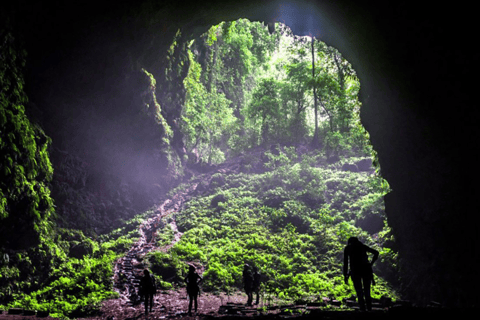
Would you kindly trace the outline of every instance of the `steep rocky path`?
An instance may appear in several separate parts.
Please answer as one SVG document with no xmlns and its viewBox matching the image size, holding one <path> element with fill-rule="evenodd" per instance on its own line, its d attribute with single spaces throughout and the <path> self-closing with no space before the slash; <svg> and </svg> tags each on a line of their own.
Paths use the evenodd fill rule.
<svg viewBox="0 0 480 320">
<path fill-rule="evenodd" d="M 114 267 L 114 290 L 119 293 L 119 298 L 105 302 L 102 311 L 111 316 L 121 317 L 127 314 L 131 317 L 144 311 L 140 308 L 139 285 L 145 267 L 142 261 L 146 254 L 152 251 L 160 251 L 167 252 L 181 238 L 182 234 L 178 229 L 176 223 L 176 215 L 182 208 L 185 202 L 199 192 L 203 192 L 210 182 L 212 177 L 216 173 L 229 173 L 238 172 L 242 158 L 238 157 L 219 166 L 202 168 L 203 173 L 195 176 L 198 178 L 191 179 L 190 186 L 160 204 L 152 215 L 140 225 L 139 230 L 140 237 L 125 255 L 117 261 Z M 175 290 L 165 291 L 159 291 L 155 297 L 155 309 L 171 316 L 183 314 L 188 304 L 186 292 L 183 287 Z M 199 302 L 199 311 L 212 314 L 218 312 L 220 306 L 228 302 L 233 303 L 240 303 L 246 299 L 240 293 L 233 295 L 220 294 L 216 295 L 204 294 Z M 172 241 L 167 245 L 160 247 L 156 245 L 156 234 L 165 228 L 171 228 L 173 235 Z M 199 265 L 198 272 L 203 273 L 203 267 Z M 204 297 L 209 297 L 205 301 Z"/>
<path fill-rule="evenodd" d="M 152 251 L 161 251 L 166 252 L 181 238 L 182 234 L 178 229 L 176 223 L 176 215 L 182 208 L 184 203 L 195 194 L 202 191 L 197 190 L 197 186 L 203 181 L 203 186 L 208 185 L 213 173 L 228 173 L 238 170 L 239 159 L 218 167 L 203 174 L 197 179 L 193 179 L 189 187 L 163 202 L 148 219 L 143 222 L 139 228 L 140 237 L 125 255 L 117 261 L 114 267 L 114 290 L 120 294 L 119 298 L 107 301 L 102 306 L 102 318 L 119 319 L 127 318 L 134 319 L 144 314 L 143 304 L 140 300 L 139 294 L 139 284 L 145 267 L 142 261 L 146 254 Z M 228 312 L 233 313 L 230 309 L 234 307 L 244 313 L 256 313 L 257 308 L 249 307 L 250 311 L 245 311 L 246 309 L 243 305 L 247 297 L 241 293 L 229 294 L 222 293 L 218 294 L 202 293 L 199 299 L 198 314 L 209 315 L 217 315 Z M 154 298 L 154 309 L 151 317 L 162 319 L 166 317 L 183 317 L 188 307 L 188 301 L 185 288 L 177 288 L 169 291 L 158 290 Z M 170 228 L 173 232 L 173 240 L 168 244 L 160 247 L 156 245 L 156 234 L 165 228 Z M 198 272 L 203 274 L 203 267 L 199 265 Z"/>
<path fill-rule="evenodd" d="M 137 241 L 124 256 L 117 261 L 114 268 L 114 288 L 120 295 L 119 299 L 124 305 L 129 306 L 135 305 L 139 299 L 138 295 L 140 279 L 143 275 L 144 266 L 142 262 L 146 254 L 152 251 L 159 250 L 166 252 L 177 242 L 181 239 L 182 233 L 178 231 L 175 219 L 175 213 L 180 210 L 185 200 L 185 197 L 195 190 L 197 184 L 193 184 L 192 186 L 183 192 L 176 195 L 170 199 L 165 200 L 161 205 L 159 205 L 153 216 L 150 217 L 141 224 L 139 230 L 140 237 Z M 155 241 L 158 230 L 168 226 L 163 225 L 166 217 L 170 217 L 170 221 L 169 225 L 175 236 L 169 245 L 162 247 L 157 247 Z"/>
</svg>

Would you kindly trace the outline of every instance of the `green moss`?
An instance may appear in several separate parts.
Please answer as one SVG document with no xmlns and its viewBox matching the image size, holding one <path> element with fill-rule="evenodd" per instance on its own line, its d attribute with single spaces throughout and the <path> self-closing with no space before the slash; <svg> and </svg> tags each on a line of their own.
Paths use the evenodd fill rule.
<svg viewBox="0 0 480 320">
<path fill-rule="evenodd" d="M 141 71 L 145 76 L 147 80 L 147 85 L 150 99 L 147 101 L 150 103 L 145 103 L 147 109 L 147 113 L 153 115 L 158 125 L 160 125 L 163 130 L 164 134 L 163 140 L 167 145 L 170 144 L 170 141 L 173 136 L 173 132 L 171 128 L 163 116 L 161 112 L 161 107 L 157 100 L 155 91 L 156 89 L 156 81 L 153 75 L 143 68 Z"/>
<path fill-rule="evenodd" d="M 26 115 L 24 106 L 28 99 L 23 91 L 24 83 L 22 74 L 25 63 L 25 52 L 21 50 L 18 43 L 12 33 L 7 31 L 1 33 L 1 40 L 0 55 L 3 59 L 0 68 L 0 132 L 5 133 L 0 141 L 0 160 L 2 164 L 2 170 L 0 170 L 0 217 L 2 221 L 0 225 L 0 243 L 17 240 L 24 248 L 34 244 L 38 244 L 43 238 L 48 237 L 48 232 L 45 228 L 48 220 L 53 211 L 53 201 L 50 196 L 50 191 L 47 185 L 51 180 L 53 171 L 48 155 L 47 148 L 51 141 L 39 126 L 30 122 Z M 18 227 L 22 220 L 26 229 L 19 233 Z M 26 234 L 28 239 L 24 236 L 19 240 L 20 234 Z M 25 223 L 26 219 L 29 223 Z"/>
<path fill-rule="evenodd" d="M 1 303 L 7 308 L 16 307 L 32 309 L 43 311 L 49 311 L 51 316 L 60 318 L 86 316 L 91 315 L 97 312 L 103 300 L 118 297 L 117 293 L 113 291 L 111 279 L 113 275 L 113 264 L 123 254 L 129 250 L 132 245 L 138 238 L 138 229 L 128 232 L 122 228 L 100 238 L 100 242 L 88 238 L 80 231 L 60 229 L 54 245 L 44 245 L 31 252 L 21 253 L 9 258 L 10 264 L 18 266 L 0 265 L 0 282 L 7 279 L 10 286 L 4 286 L 1 297 L 7 303 Z M 34 270 L 43 267 L 34 260 L 36 256 L 48 261 L 49 267 L 48 277 L 44 278 L 41 283 L 32 283 L 36 279 L 30 278 L 25 279 L 23 270 Z M 89 249 L 82 258 L 77 258 L 67 255 L 69 249 L 79 245 L 86 245 Z M 144 218 L 140 215 L 128 223 L 137 228 Z M 169 288 L 171 284 L 165 283 L 165 288 Z M 13 284 L 19 290 L 13 290 Z"/>
</svg>

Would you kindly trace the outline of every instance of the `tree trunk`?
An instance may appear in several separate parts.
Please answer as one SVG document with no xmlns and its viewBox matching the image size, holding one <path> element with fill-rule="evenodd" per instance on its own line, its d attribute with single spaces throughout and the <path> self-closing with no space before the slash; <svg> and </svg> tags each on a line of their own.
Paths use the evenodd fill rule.
<svg viewBox="0 0 480 320">
<path fill-rule="evenodd" d="M 341 64 L 341 62 L 342 62 L 340 57 L 338 57 L 336 53 L 332 51 L 331 55 L 335 63 L 337 68 L 338 80 L 340 87 L 340 93 L 339 93 L 341 101 L 342 101 L 342 105 L 340 109 L 343 113 L 345 112 L 345 103 L 346 105 L 345 98 L 345 76 L 343 68 Z M 348 131 L 348 121 L 346 121 L 346 114 L 341 114 L 342 121 L 340 131 L 344 132 Z"/>
<path fill-rule="evenodd" d="M 316 87 L 315 82 L 313 85 L 314 103 L 315 126 L 315 129 L 313 138 L 311 143 L 313 147 L 317 147 L 319 145 L 318 130 L 318 109 L 317 100 Z M 312 79 L 315 80 L 315 64 L 314 43 L 314 37 L 312 37 L 311 48 L 312 46 Z"/>
</svg>

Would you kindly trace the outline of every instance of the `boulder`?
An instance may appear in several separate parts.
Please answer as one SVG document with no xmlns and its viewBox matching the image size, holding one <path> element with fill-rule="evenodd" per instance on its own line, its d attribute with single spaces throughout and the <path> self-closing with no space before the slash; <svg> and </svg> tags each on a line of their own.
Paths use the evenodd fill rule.
<svg viewBox="0 0 480 320">
<path fill-rule="evenodd" d="M 342 171 L 358 172 L 359 170 L 356 164 L 351 164 L 345 163 L 342 167 Z"/>
<path fill-rule="evenodd" d="M 219 194 L 212 198 L 211 203 L 211 207 L 214 208 L 218 207 L 218 203 L 221 202 L 226 202 L 227 199 L 226 198 L 223 194 Z"/>
<path fill-rule="evenodd" d="M 224 185 L 225 183 L 225 176 L 220 173 L 217 173 L 213 175 L 211 179 L 210 184 L 213 187 L 220 187 Z"/>
<path fill-rule="evenodd" d="M 372 164 L 372 159 L 370 158 L 366 158 L 357 162 L 356 165 L 357 166 L 359 171 L 370 171 L 373 169 Z"/>
<path fill-rule="evenodd" d="M 339 161 L 340 159 L 341 158 L 337 155 L 334 155 L 327 158 L 327 163 L 329 164 L 333 164 Z"/>
<path fill-rule="evenodd" d="M 93 252 L 92 247 L 85 243 L 80 243 L 70 248 L 70 256 L 78 259 L 82 259 L 85 255 L 91 254 Z"/>
</svg>

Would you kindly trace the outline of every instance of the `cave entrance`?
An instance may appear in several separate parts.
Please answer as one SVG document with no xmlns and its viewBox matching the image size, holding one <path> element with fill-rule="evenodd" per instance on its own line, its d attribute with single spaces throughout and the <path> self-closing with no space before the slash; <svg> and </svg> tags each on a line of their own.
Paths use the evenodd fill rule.
<svg viewBox="0 0 480 320">
<path fill-rule="evenodd" d="M 330 162 L 337 161 L 342 154 L 368 156 L 373 152 L 366 132 L 360 122 L 359 113 L 361 104 L 358 97 L 360 82 L 354 69 L 338 50 L 316 39 L 314 35 L 298 36 L 284 23 L 269 23 L 251 22 L 246 18 L 214 25 L 206 32 L 188 42 L 186 49 L 188 72 L 183 82 L 186 96 L 181 116 L 181 129 L 187 152 L 196 154 L 196 162 L 200 157 L 204 162 L 216 164 L 247 149 L 275 144 L 288 145 L 307 145 L 323 151 Z"/>
<path fill-rule="evenodd" d="M 343 247 L 349 237 L 354 236 L 382 252 L 382 261 L 375 270 L 380 279 L 374 296 L 395 295 L 389 285 L 394 280 L 395 253 L 390 249 L 393 239 L 386 221 L 383 197 L 389 190 L 388 184 L 380 175 L 369 138 L 360 121 L 359 80 L 354 69 L 338 50 L 316 39 L 314 35 L 298 36 L 285 24 L 253 22 L 244 18 L 216 24 L 192 39 L 180 42 L 180 32 L 170 48 L 168 61 L 177 61 L 177 66 L 188 66 L 182 84 L 185 95 L 183 107 L 177 121 L 186 151 L 186 162 L 198 168 L 203 163 L 211 168 L 222 163 L 222 169 L 203 177 L 195 200 L 187 203 L 185 209 L 177 214 L 176 224 L 183 235 L 172 251 L 184 261 L 198 261 L 198 265 L 205 265 L 205 288 L 213 290 L 238 285 L 240 267 L 245 261 L 258 266 L 281 287 L 282 295 L 289 298 L 300 297 L 317 292 L 324 286 L 340 287 L 343 280 L 339 273 Z M 306 289 L 297 283 L 301 279 L 310 279 Z M 338 298 L 351 292 L 344 287 Z M 184 58 L 178 53 L 181 49 L 185 50 Z M 173 64 L 170 71 L 178 73 Z M 235 165 L 224 166 L 225 161 Z M 298 276 L 293 280 L 292 271 Z"/>
<path fill-rule="evenodd" d="M 312 166 L 333 169 L 343 173 L 341 178 L 335 173 L 326 174 L 325 197 L 304 196 L 304 202 L 315 209 L 319 203 L 329 202 L 331 207 L 339 212 L 350 211 L 345 217 L 360 230 L 372 235 L 387 231 L 383 197 L 389 190 L 388 182 L 381 177 L 378 163 L 367 132 L 363 127 L 360 120 L 361 103 L 359 97 L 360 81 L 353 67 L 338 50 L 317 39 L 311 32 L 305 36 L 295 35 L 289 26 L 281 22 L 269 23 L 240 19 L 211 26 L 207 31 L 188 41 L 185 47 L 188 71 L 184 80 L 185 99 L 179 122 L 189 164 L 219 164 L 230 158 L 242 156 L 260 148 L 265 153 L 259 158 L 243 159 L 242 170 L 255 172 L 305 162 Z M 355 190 L 366 181 L 370 187 L 359 193 Z M 172 55 L 179 44 L 175 40 L 171 48 Z M 270 204 L 277 205 L 283 201 L 270 199 Z M 353 202 L 345 200 L 350 194 L 357 200 Z"/>
</svg>

